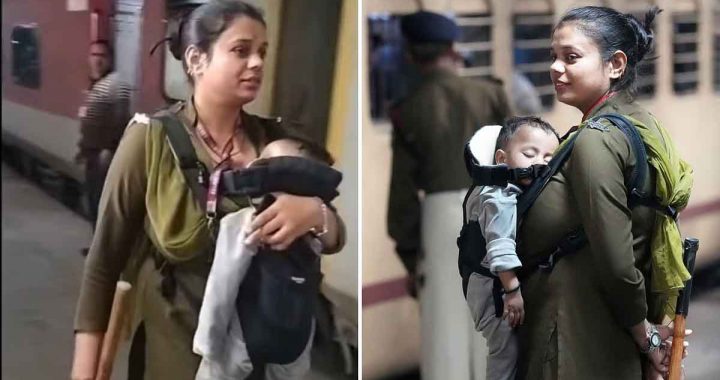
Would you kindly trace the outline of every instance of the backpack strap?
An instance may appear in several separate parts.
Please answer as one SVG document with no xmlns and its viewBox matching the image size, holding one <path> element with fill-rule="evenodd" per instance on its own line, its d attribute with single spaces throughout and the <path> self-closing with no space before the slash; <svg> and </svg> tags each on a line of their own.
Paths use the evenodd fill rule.
<svg viewBox="0 0 720 380">
<path fill-rule="evenodd" d="M 616 113 L 612 113 L 599 116 L 593 119 L 595 121 L 604 118 L 610 121 L 624 132 L 629 141 L 636 158 L 636 164 L 630 179 L 628 202 L 629 207 L 633 208 L 638 205 L 652 208 L 671 217 L 676 221 L 678 213 L 676 209 L 671 206 L 662 206 L 658 199 L 654 195 L 646 194 L 641 190 L 649 169 L 647 152 L 642 138 L 633 123 L 625 117 Z"/>
<path fill-rule="evenodd" d="M 186 181 L 202 210 L 206 210 L 207 193 L 208 171 L 205 165 L 198 159 L 187 131 L 176 115 L 169 112 L 162 112 L 155 115 L 155 118 L 161 121 L 166 133 L 169 144 Z"/>
<path fill-rule="evenodd" d="M 207 190 L 206 186 L 208 177 L 205 165 L 198 159 L 188 133 L 176 115 L 171 112 L 164 110 L 155 114 L 153 118 L 160 121 L 165 131 L 167 140 L 174 156 L 183 174 L 185 181 L 190 188 L 196 201 L 200 206 L 201 210 L 206 211 Z M 153 256 L 155 263 L 155 268 L 160 271 L 162 278 L 160 287 L 162 296 L 172 303 L 176 294 L 177 282 L 174 273 L 175 265 L 171 264 L 167 259 L 156 251 Z M 212 261 L 213 255 L 211 252 L 208 256 L 208 262 Z"/>
</svg>

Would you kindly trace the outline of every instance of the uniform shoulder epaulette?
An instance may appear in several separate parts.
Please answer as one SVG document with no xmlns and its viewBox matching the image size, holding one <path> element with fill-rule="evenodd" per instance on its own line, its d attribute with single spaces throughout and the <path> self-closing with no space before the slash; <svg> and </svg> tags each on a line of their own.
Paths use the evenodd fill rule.
<svg viewBox="0 0 720 380">
<path fill-rule="evenodd" d="M 591 120 L 587 121 L 587 128 L 598 130 L 604 132 L 609 132 L 611 123 L 605 119 L 600 119 L 602 120 Z"/>
<path fill-rule="evenodd" d="M 150 118 L 144 113 L 135 113 L 131 120 L 130 120 L 129 124 L 141 124 L 150 125 Z"/>
</svg>

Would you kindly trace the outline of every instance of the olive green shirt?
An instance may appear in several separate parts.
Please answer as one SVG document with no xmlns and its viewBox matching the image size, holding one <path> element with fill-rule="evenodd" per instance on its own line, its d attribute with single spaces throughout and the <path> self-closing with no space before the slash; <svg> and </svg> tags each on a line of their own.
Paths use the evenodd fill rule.
<svg viewBox="0 0 720 380">
<path fill-rule="evenodd" d="M 463 78 L 449 71 L 438 69 L 425 75 L 412 93 L 390 110 L 393 126 L 392 147 L 393 151 L 392 174 L 389 193 L 387 221 L 389 234 L 396 244 L 396 248 L 408 270 L 412 273 L 420 244 L 420 191 L 427 193 L 457 190 L 469 187 L 471 181 L 466 170 L 463 157 L 464 145 L 477 130 L 484 125 L 501 124 L 511 113 L 501 82 Z"/>
<path fill-rule="evenodd" d="M 536 271 L 523 282 L 522 295 L 525 302 L 526 320 L 519 330 L 520 343 L 519 378 L 538 379 L 641 379 L 641 356 L 629 332 L 629 328 L 647 318 L 652 321 L 658 318 L 662 301 L 649 293 L 645 286 L 650 274 L 650 236 L 656 215 L 653 209 L 640 206 L 629 209 L 626 185 L 637 162 L 630 144 L 622 131 L 604 121 L 605 128 L 587 126 L 580 130 L 571 156 L 550 181 L 527 214 L 518 231 L 518 254 L 523 262 L 552 252 L 562 237 L 582 225 L 589 243 L 578 251 L 559 260 L 551 273 Z M 607 113 L 617 113 L 629 116 L 657 130 L 649 113 L 621 93 L 612 97 L 596 108 L 589 117 Z M 654 193 L 655 173 L 651 166 L 642 188 L 644 192 Z"/>
<path fill-rule="evenodd" d="M 134 283 L 140 267 L 149 256 L 162 252 L 165 247 L 157 247 L 152 243 L 156 234 L 148 217 L 151 213 L 146 202 L 149 181 L 146 172 L 146 145 L 151 144 L 168 144 L 164 130 L 159 120 L 136 117 L 128 126 L 111 164 L 100 202 L 98 220 L 92 244 L 85 265 L 75 321 L 75 331 L 104 331 L 107 326 L 116 284 L 122 273 L 123 277 Z M 279 119 L 267 119 L 242 112 L 241 118 L 243 127 L 258 152 L 269 142 L 284 137 L 289 130 Z M 176 114 L 187 129 L 199 160 L 212 170 L 212 161 L 192 131 L 196 124 L 197 115 L 191 100 L 171 107 L 170 111 Z M 153 190 L 163 192 L 180 192 L 178 199 L 183 202 L 197 202 L 190 189 L 185 183 L 171 150 L 162 148 L 160 160 L 175 167 L 177 180 L 171 188 Z M 218 207 L 221 214 L 235 211 L 248 205 L 244 199 L 230 199 L 221 195 Z M 338 217 L 339 242 L 329 253 L 340 251 L 345 242 L 345 226 Z M 208 234 L 201 244 L 210 249 L 212 242 Z"/>
</svg>

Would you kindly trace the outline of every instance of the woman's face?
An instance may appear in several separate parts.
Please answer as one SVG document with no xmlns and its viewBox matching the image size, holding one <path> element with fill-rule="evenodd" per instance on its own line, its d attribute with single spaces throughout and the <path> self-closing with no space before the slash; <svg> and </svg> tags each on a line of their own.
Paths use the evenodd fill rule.
<svg viewBox="0 0 720 380">
<path fill-rule="evenodd" d="M 551 72 L 551 77 L 559 101 L 577 108 L 583 112 L 587 112 L 592 105 L 609 90 L 611 81 L 610 77 L 611 65 L 603 61 L 598 46 L 572 23 L 559 27 L 553 34 L 551 50 L 552 59 Z"/>
<path fill-rule="evenodd" d="M 264 62 L 268 46 L 265 26 L 258 21 L 246 16 L 241 16 L 232 21 L 229 26 L 218 38 L 212 47 L 212 57 L 206 63 L 201 76 L 196 77 L 196 85 L 204 86 L 219 97 L 245 104 L 255 99 L 260 88 L 262 81 Z"/>
</svg>

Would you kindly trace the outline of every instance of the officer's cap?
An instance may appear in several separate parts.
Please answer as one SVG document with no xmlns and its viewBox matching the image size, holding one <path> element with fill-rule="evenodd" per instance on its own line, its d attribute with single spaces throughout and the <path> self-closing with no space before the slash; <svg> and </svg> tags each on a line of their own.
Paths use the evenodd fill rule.
<svg viewBox="0 0 720 380">
<path fill-rule="evenodd" d="M 450 19 L 442 15 L 436 13 L 424 11 L 420 11 L 409 15 L 403 16 L 401 20 L 401 29 L 404 36 L 412 43 L 451 43 L 457 40 L 460 32 L 458 26 Z"/>
</svg>

